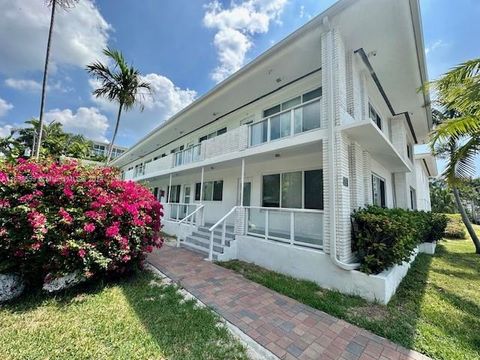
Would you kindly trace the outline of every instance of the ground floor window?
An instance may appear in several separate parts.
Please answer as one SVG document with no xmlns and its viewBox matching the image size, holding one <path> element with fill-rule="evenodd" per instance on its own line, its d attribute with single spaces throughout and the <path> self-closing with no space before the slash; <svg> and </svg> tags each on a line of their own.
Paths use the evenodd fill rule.
<svg viewBox="0 0 480 360">
<path fill-rule="evenodd" d="M 223 197 L 223 179 L 218 181 L 208 181 L 203 183 L 203 201 L 222 201 Z M 201 183 L 196 183 L 195 190 L 195 200 L 200 202 Z"/>
<path fill-rule="evenodd" d="M 268 207 L 297 208 L 314 209 L 323 210 L 323 170 L 316 170 L 289 172 L 267 175 L 263 175 L 262 198 L 262 207 Z"/>
<path fill-rule="evenodd" d="M 174 203 L 179 203 L 180 201 L 180 197 L 181 185 L 172 185 L 170 189 L 170 187 L 168 187 L 167 194 L 167 202 Z M 170 193 L 171 190 L 171 195 Z"/>
<path fill-rule="evenodd" d="M 410 188 L 410 196 L 411 208 L 412 210 L 416 210 L 417 209 L 416 196 L 416 190 L 411 187 Z"/>
<path fill-rule="evenodd" d="M 375 174 L 372 174 L 372 194 L 373 204 L 376 205 L 383 207 L 386 207 L 386 196 L 385 179 L 382 178 Z"/>
</svg>

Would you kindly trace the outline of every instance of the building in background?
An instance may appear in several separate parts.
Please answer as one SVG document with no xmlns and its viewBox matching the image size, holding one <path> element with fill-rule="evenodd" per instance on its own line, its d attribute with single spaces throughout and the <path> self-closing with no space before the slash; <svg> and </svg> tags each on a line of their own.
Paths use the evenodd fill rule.
<svg viewBox="0 0 480 360">
<path fill-rule="evenodd" d="M 107 143 L 96 141 L 91 140 L 93 144 L 92 149 L 92 154 L 95 156 L 107 157 L 107 155 L 109 144 Z M 128 150 L 128 148 L 127 147 L 123 147 L 116 145 L 113 146 L 112 155 L 112 159 L 114 159 L 118 157 Z"/>
</svg>

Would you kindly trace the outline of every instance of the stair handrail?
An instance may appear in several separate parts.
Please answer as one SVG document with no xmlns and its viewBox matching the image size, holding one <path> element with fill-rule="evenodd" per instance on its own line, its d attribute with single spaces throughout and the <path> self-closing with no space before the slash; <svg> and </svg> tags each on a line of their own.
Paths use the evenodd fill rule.
<svg viewBox="0 0 480 360">
<path fill-rule="evenodd" d="M 185 222 L 185 220 L 189 219 L 190 218 L 199 211 L 204 208 L 205 204 L 201 204 L 191 213 L 182 219 L 177 223 L 178 225 L 179 230 L 181 225 L 181 224 Z M 180 247 L 180 235 L 178 232 L 177 237 L 177 244 L 176 242 L 177 247 Z"/>
<path fill-rule="evenodd" d="M 226 224 L 226 220 L 238 207 L 239 206 L 234 206 L 234 207 L 212 226 L 209 229 L 210 233 L 211 231 L 210 238 L 210 243 L 208 260 L 211 261 L 213 260 L 213 255 L 214 235 L 214 231 L 219 225 L 223 223 L 221 242 L 221 245 L 224 246 L 225 244 Z"/>
</svg>

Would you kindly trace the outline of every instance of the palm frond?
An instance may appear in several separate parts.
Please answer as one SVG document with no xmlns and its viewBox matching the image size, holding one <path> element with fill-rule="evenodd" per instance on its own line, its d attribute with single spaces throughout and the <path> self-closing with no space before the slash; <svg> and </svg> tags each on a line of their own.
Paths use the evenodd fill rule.
<svg viewBox="0 0 480 360">
<path fill-rule="evenodd" d="M 457 140 L 462 137 L 468 136 L 474 134 L 480 134 L 480 118 L 473 116 L 465 116 L 446 120 L 436 127 L 434 131 L 430 134 L 431 144 L 434 148 L 438 142 L 442 142 L 447 140 L 450 138 Z"/>
</svg>

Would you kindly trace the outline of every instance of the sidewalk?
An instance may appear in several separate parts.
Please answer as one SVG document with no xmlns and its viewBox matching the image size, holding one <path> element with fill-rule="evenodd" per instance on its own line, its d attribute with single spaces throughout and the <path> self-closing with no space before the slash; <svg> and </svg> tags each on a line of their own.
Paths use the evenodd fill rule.
<svg viewBox="0 0 480 360">
<path fill-rule="evenodd" d="M 376 335 L 284 296 L 253 282 L 230 270 L 223 268 L 204 260 L 203 256 L 185 249 L 165 246 L 160 250 L 155 252 L 149 256 L 148 261 L 173 280 L 181 283 L 184 288 L 214 310 L 221 316 L 244 332 L 255 341 L 282 359 L 302 359 L 309 360 L 326 359 L 365 360 L 430 359 L 414 351 L 408 350 Z"/>
</svg>

